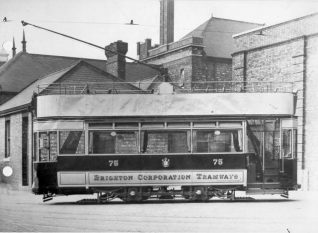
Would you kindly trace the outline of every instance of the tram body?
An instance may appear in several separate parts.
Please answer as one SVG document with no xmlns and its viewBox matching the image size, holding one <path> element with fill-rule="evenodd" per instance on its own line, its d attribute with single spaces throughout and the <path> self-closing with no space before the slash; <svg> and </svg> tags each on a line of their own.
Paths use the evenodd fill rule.
<svg viewBox="0 0 318 233">
<path fill-rule="evenodd" d="M 207 200 L 213 197 L 232 197 L 237 190 L 253 194 L 262 193 L 286 195 L 288 190 L 297 189 L 296 138 L 295 120 L 293 116 L 293 95 L 284 93 L 273 96 L 266 94 L 251 95 L 247 93 L 237 94 L 225 94 L 202 93 L 198 94 L 178 94 L 156 95 L 152 94 L 84 95 L 51 95 L 37 97 L 37 116 L 34 123 L 34 176 L 33 193 L 44 195 L 44 200 L 56 195 L 87 194 L 97 193 L 108 200 L 114 197 L 120 198 L 125 201 L 142 201 L 154 196 L 161 198 L 173 198 L 178 195 L 191 200 Z M 282 101 L 276 101 L 278 96 Z M 261 99 L 263 104 L 259 104 Z"/>
</svg>

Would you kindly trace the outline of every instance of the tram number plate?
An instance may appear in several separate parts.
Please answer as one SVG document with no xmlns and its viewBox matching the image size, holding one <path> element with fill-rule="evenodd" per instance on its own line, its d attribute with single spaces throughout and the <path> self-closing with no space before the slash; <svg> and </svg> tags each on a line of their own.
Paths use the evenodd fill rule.
<svg viewBox="0 0 318 233">
<path fill-rule="evenodd" d="M 110 160 L 108 161 L 109 163 L 109 167 L 118 167 L 119 165 L 119 161 L 117 160 Z"/>
<path fill-rule="evenodd" d="M 222 166 L 223 164 L 223 159 L 213 159 L 212 162 L 213 166 Z"/>
</svg>

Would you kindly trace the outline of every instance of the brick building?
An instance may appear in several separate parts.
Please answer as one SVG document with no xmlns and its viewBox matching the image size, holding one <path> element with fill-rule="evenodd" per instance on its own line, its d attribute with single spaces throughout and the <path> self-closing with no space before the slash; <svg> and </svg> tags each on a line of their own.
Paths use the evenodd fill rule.
<svg viewBox="0 0 318 233">
<path fill-rule="evenodd" d="M 159 64 L 167 68 L 172 81 L 181 87 L 190 88 L 200 85 L 200 82 L 205 82 L 204 87 L 206 87 L 206 81 L 230 81 L 232 76 L 232 60 L 231 55 L 234 51 L 234 42 L 232 35 L 237 33 L 255 28 L 261 26 L 260 24 L 239 21 L 213 17 L 209 19 L 180 39 L 174 42 L 174 24 L 174 4 L 173 0 L 160 0 L 160 45 L 152 45 L 151 39 L 147 39 L 143 42 L 137 44 L 137 53 L 141 61 L 153 64 Z"/>
<path fill-rule="evenodd" d="M 293 90 L 297 97 L 296 114 L 298 118 L 297 125 L 297 147 L 298 173 L 298 181 L 302 186 L 304 190 L 318 190 L 318 161 L 316 153 L 316 144 L 318 140 L 318 128 L 316 122 L 318 118 L 317 98 L 318 98 L 317 92 L 318 84 L 317 78 L 318 70 L 318 13 L 309 15 L 270 26 L 261 27 L 257 29 L 244 32 L 234 36 L 235 44 L 235 51 L 233 54 L 233 80 L 249 82 L 257 81 L 286 82 L 281 85 L 293 85 Z"/>
</svg>

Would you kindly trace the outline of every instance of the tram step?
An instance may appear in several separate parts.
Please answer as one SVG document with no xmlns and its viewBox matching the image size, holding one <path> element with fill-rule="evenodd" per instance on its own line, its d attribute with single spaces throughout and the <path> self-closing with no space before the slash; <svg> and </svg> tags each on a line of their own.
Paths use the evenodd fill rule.
<svg viewBox="0 0 318 233">
<path fill-rule="evenodd" d="M 281 184 L 278 182 L 267 182 L 269 183 L 263 182 L 265 183 L 262 182 L 258 183 L 248 183 L 247 185 L 248 189 L 254 189 L 252 188 L 261 189 L 279 189 L 281 188 Z"/>
<path fill-rule="evenodd" d="M 247 190 L 246 193 L 246 194 L 250 195 L 249 194 L 257 195 L 258 193 L 259 195 L 266 194 L 284 194 L 286 191 L 282 189 L 267 189 L 255 188 L 251 188 Z"/>
</svg>

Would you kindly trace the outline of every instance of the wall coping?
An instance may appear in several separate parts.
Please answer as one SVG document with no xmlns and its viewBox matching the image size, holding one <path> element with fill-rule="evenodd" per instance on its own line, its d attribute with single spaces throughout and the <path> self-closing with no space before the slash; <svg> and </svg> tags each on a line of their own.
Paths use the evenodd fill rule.
<svg viewBox="0 0 318 233">
<path fill-rule="evenodd" d="M 315 13 L 300 17 L 285 21 L 278 23 L 271 24 L 263 26 L 249 30 L 236 34 L 235 34 L 231 37 L 236 38 L 246 36 L 253 33 L 267 29 L 277 27 L 286 24 L 296 21 L 298 21 L 307 18 L 312 17 L 318 15 L 318 12 Z"/>
<path fill-rule="evenodd" d="M 143 59 L 141 60 L 147 60 L 157 56 L 176 51 L 181 49 L 184 48 L 192 46 L 200 47 L 204 47 L 203 44 L 203 38 L 201 37 L 188 37 L 181 40 L 168 44 L 162 45 L 158 47 L 152 49 L 148 51 L 150 55 Z"/>
</svg>

